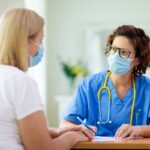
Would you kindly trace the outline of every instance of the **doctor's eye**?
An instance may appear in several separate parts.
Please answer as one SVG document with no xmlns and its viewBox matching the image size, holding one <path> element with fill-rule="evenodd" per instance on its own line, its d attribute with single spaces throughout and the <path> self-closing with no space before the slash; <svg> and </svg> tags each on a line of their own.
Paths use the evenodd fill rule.
<svg viewBox="0 0 150 150">
<path fill-rule="evenodd" d="M 125 49 L 120 49 L 119 52 L 120 57 L 127 59 L 130 55 L 130 51 L 129 51 Z"/>
</svg>

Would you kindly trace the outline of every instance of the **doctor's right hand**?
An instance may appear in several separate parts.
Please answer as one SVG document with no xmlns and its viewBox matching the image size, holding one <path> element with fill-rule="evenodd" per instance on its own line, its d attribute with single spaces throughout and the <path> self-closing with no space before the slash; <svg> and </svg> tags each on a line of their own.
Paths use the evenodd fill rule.
<svg viewBox="0 0 150 150">
<path fill-rule="evenodd" d="M 81 126 L 81 130 L 90 140 L 93 139 L 94 135 L 95 136 L 97 129 L 95 126 L 88 126 L 88 128 L 84 125 L 82 124 Z M 89 128 L 90 128 L 90 129 L 89 130 Z"/>
</svg>

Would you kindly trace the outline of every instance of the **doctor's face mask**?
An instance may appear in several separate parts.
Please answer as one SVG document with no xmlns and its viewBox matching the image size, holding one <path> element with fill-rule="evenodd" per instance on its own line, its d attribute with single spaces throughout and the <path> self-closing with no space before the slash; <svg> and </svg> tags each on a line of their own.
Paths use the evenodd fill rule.
<svg viewBox="0 0 150 150">
<path fill-rule="evenodd" d="M 119 53 L 117 52 L 113 54 L 111 53 L 110 53 L 107 59 L 108 61 L 110 71 L 112 71 L 112 73 L 120 75 L 118 74 L 124 74 L 128 72 L 130 69 L 131 71 L 131 67 L 130 67 L 133 60 L 129 58 L 124 58 L 120 57 Z"/>
</svg>

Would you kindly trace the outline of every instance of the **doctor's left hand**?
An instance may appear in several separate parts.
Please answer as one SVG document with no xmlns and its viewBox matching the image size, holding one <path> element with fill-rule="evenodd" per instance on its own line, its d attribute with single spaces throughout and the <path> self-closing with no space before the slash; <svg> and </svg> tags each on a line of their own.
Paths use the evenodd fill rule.
<svg viewBox="0 0 150 150">
<path fill-rule="evenodd" d="M 129 140 L 137 138 L 142 138 L 142 133 L 141 126 L 132 126 L 128 124 L 124 124 L 120 126 L 116 132 L 115 136 L 115 140 Z"/>
</svg>

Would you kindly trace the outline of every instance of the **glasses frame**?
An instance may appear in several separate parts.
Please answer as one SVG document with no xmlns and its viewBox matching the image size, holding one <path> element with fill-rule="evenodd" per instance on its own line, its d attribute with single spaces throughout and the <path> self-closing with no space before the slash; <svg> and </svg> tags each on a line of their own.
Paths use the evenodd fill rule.
<svg viewBox="0 0 150 150">
<path fill-rule="evenodd" d="M 106 53 L 108 56 L 111 52 L 111 54 L 117 53 L 115 52 L 118 51 L 120 57 L 126 59 L 128 59 L 131 53 L 128 49 L 121 48 L 114 46 L 110 44 L 108 46 L 107 44 L 105 51 L 106 49 Z M 124 56 L 120 53 L 124 51 L 128 52 L 127 56 Z M 113 52 L 112 50 L 113 48 Z"/>
</svg>

